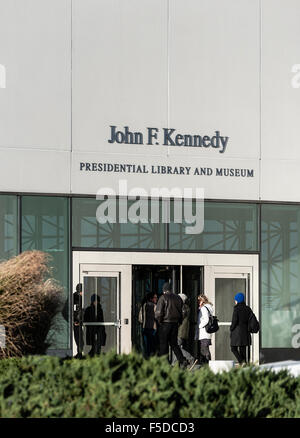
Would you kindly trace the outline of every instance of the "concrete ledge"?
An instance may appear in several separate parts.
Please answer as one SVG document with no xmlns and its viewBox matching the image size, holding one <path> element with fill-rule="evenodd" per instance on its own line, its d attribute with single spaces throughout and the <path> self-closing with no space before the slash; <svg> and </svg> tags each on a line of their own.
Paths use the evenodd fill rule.
<svg viewBox="0 0 300 438">
<path fill-rule="evenodd" d="M 214 361 L 209 361 L 209 366 L 211 370 L 215 373 L 226 371 L 229 371 L 235 367 L 235 362 L 230 360 L 224 361 L 226 360 L 212 360 Z"/>
<path fill-rule="evenodd" d="M 289 372 L 292 376 L 297 377 L 300 375 L 300 361 L 287 360 L 287 361 L 276 362 L 264 364 L 259 366 L 260 369 L 264 370 L 266 369 L 274 372 L 278 372 L 282 370 L 285 370 Z"/>
</svg>

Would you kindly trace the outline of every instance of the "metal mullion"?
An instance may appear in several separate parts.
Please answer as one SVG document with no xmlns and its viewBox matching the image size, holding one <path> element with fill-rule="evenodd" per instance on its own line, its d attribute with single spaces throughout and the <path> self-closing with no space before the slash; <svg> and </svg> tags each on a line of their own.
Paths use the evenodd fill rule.
<svg viewBox="0 0 300 438">
<path fill-rule="evenodd" d="M 17 235 L 17 239 L 18 253 L 20 254 L 22 251 L 22 200 L 20 195 L 17 195 L 17 228 L 18 230 Z"/>
</svg>

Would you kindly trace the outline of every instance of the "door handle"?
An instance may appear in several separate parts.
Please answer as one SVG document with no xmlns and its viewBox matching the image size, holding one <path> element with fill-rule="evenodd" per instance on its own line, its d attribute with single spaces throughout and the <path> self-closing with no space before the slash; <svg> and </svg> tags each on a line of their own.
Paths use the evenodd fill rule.
<svg viewBox="0 0 300 438">
<path fill-rule="evenodd" d="M 118 320 L 118 321 L 114 323 L 115 327 L 119 328 L 120 330 L 121 326 L 121 320 Z"/>
</svg>

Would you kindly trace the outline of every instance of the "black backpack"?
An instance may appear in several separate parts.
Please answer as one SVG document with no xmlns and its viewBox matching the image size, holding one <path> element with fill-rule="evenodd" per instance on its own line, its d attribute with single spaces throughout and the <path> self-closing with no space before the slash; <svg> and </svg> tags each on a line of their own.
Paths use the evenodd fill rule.
<svg viewBox="0 0 300 438">
<path fill-rule="evenodd" d="M 207 333 L 214 333 L 218 331 L 219 330 L 218 319 L 216 316 L 212 315 L 209 309 L 205 306 L 208 311 L 209 315 L 209 321 L 208 323 L 205 327 Z"/>
<path fill-rule="evenodd" d="M 260 327 L 259 321 L 257 319 L 252 310 L 248 320 L 248 331 L 251 333 L 257 333 L 259 331 Z"/>
</svg>

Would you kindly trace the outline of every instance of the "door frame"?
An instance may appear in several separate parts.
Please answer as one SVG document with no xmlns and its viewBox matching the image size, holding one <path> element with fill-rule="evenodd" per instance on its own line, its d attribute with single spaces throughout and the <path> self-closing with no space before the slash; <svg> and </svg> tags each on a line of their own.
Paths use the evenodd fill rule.
<svg viewBox="0 0 300 438">
<path fill-rule="evenodd" d="M 209 285 L 205 279 L 209 273 L 208 268 L 212 268 L 218 270 L 225 268 L 233 268 L 242 270 L 246 268 L 252 268 L 252 276 L 250 300 L 250 305 L 259 319 L 259 254 L 253 254 L 204 253 L 164 252 L 160 252 L 94 251 L 83 250 L 81 251 L 73 251 L 73 290 L 75 290 L 76 285 L 79 281 L 79 270 L 80 264 L 99 264 L 103 266 L 103 272 L 111 269 L 120 272 L 120 307 L 121 333 L 120 352 L 126 354 L 131 352 L 132 348 L 132 341 L 131 337 L 132 327 L 132 265 L 151 265 L 204 266 L 204 292 L 211 296 L 209 292 Z M 254 362 L 258 362 L 259 358 L 259 334 L 252 337 L 253 345 L 253 353 L 252 357 Z M 124 324 L 127 319 L 129 324 Z"/>
<path fill-rule="evenodd" d="M 121 353 L 120 342 L 120 330 L 118 329 L 121 327 L 120 310 L 120 272 L 113 269 L 106 269 L 107 265 L 103 271 L 103 265 L 91 264 L 80 264 L 80 278 L 83 288 L 82 303 L 82 307 L 85 308 L 90 305 L 90 301 L 85 302 L 85 288 L 83 280 L 82 282 L 82 277 L 89 278 L 89 277 L 94 278 L 113 278 L 117 280 L 116 301 L 115 312 L 115 316 L 114 320 L 93 323 L 91 322 L 83 322 L 83 327 L 87 327 L 88 325 L 97 326 L 113 326 L 118 328 L 116 331 L 116 349 L 117 353 Z M 95 292 L 97 295 L 97 290 Z"/>
<path fill-rule="evenodd" d="M 131 265 L 111 264 L 103 264 L 98 252 L 75 251 L 77 252 L 73 252 L 73 290 L 75 290 L 76 286 L 80 281 L 80 271 L 83 266 L 91 272 L 118 274 L 119 278 L 118 304 L 117 315 L 118 313 L 120 323 L 118 327 L 119 331 L 117 337 L 118 342 L 117 349 L 118 353 L 130 353 L 132 349 L 131 332 L 131 302 L 127 298 L 127 294 L 122 292 L 127 290 L 131 290 Z M 76 345 L 73 336 L 73 355 L 76 349 Z"/>
<path fill-rule="evenodd" d="M 259 307 L 258 266 L 252 265 L 246 266 L 235 266 L 237 265 L 230 266 L 204 266 L 204 283 L 208 298 L 211 300 L 215 308 L 215 279 L 227 277 L 234 278 L 234 277 L 241 278 L 243 274 L 247 281 L 247 289 L 248 299 L 247 303 L 259 319 Z M 251 336 L 252 342 L 250 349 L 250 354 L 251 362 L 258 363 L 259 361 L 259 334 Z M 215 335 L 213 335 L 211 352 L 213 361 L 215 357 L 214 345 L 215 345 L 214 339 Z M 234 302 L 232 302 L 232 306 L 234 306 Z"/>
</svg>

